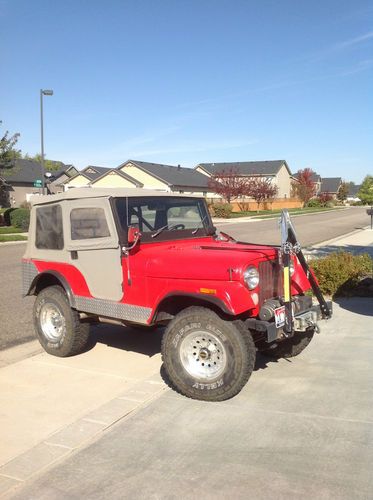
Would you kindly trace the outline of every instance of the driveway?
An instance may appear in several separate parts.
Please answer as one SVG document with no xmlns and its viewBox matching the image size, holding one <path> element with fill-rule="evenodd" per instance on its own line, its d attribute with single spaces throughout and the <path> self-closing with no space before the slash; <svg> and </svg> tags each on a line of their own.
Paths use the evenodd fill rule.
<svg viewBox="0 0 373 500">
<path fill-rule="evenodd" d="M 19 490 L 7 497 L 21 500 L 78 499 L 215 499 L 282 499 L 365 500 L 373 498 L 372 470 L 373 456 L 373 382 L 372 299 L 349 299 L 336 304 L 334 318 L 322 326 L 323 332 L 315 337 L 308 348 L 296 358 L 274 362 L 259 356 L 255 370 L 248 384 L 237 397 L 222 403 L 208 403 L 190 400 L 168 390 L 130 414 L 126 413 L 99 438 L 81 450 L 73 451 L 68 440 L 72 436 L 65 434 L 65 441 L 48 438 L 44 445 L 63 455 L 63 460 L 47 470 L 41 470 L 32 482 L 17 482 Z M 40 446 L 32 455 L 9 464 L 0 473 L 10 477 L 20 477 L 32 468 L 31 457 L 40 461 Z"/>
</svg>

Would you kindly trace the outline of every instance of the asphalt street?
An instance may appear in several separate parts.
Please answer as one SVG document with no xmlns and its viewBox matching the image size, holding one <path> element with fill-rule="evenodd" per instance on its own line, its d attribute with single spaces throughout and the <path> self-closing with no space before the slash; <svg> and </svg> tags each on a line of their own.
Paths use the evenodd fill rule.
<svg viewBox="0 0 373 500">
<path fill-rule="evenodd" d="M 314 245 L 323 241 L 328 240 L 361 228 L 367 226 L 370 222 L 370 218 L 366 213 L 366 207 L 352 207 L 339 211 L 334 211 L 298 216 L 292 218 L 300 243 L 304 246 Z M 237 222 L 240 220 L 235 218 L 232 222 L 217 224 L 218 228 L 225 232 L 242 241 L 277 245 L 280 244 L 280 232 L 278 224 L 278 218 L 266 220 L 254 220 L 243 222 Z"/>
<path fill-rule="evenodd" d="M 21 259 L 25 249 L 25 244 L 0 246 L 0 275 L 1 279 L 0 294 L 0 350 L 35 338 L 32 325 L 32 310 L 33 298 L 21 298 Z M 356 207 L 344 210 L 296 217 L 292 218 L 299 238 L 304 247 L 345 234 L 369 224 L 369 218 L 366 214 L 366 209 L 362 207 Z M 219 225 L 218 228 L 241 240 L 255 243 L 280 244 L 280 233 L 277 219 L 240 222 L 236 219 Z"/>
</svg>

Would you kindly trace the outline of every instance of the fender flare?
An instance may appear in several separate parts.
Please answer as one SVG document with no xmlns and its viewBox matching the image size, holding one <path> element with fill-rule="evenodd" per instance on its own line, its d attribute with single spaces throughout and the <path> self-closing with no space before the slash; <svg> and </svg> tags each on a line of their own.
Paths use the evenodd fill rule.
<svg viewBox="0 0 373 500">
<path fill-rule="evenodd" d="M 151 317 L 152 321 L 156 316 L 162 303 L 166 300 L 172 298 L 183 298 L 183 297 L 195 299 L 199 301 L 211 304 L 217 307 L 221 310 L 226 314 L 230 316 L 234 316 L 234 312 L 228 308 L 224 301 L 220 298 L 208 295 L 197 293 L 191 293 L 179 291 L 175 291 L 169 293 L 162 297 L 162 298 L 154 309 L 153 313 Z"/>
<path fill-rule="evenodd" d="M 65 291 L 69 301 L 71 307 L 76 307 L 75 301 L 75 297 L 73 293 L 69 284 L 66 279 L 63 275 L 56 271 L 51 270 L 47 270 L 40 273 L 34 278 L 32 282 L 26 295 L 32 295 L 32 292 L 36 287 L 40 279 L 49 275 L 55 277 L 61 284 Z"/>
</svg>

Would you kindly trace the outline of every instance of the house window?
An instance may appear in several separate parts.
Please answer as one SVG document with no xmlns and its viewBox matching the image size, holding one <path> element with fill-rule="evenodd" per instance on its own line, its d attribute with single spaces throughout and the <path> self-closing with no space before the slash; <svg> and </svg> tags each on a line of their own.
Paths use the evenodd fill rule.
<svg viewBox="0 0 373 500">
<path fill-rule="evenodd" d="M 107 222 L 104 209 L 95 207 L 80 208 L 72 209 L 70 214 L 71 230 L 71 240 L 83 240 L 88 239 L 110 237 L 110 233 Z"/>
<path fill-rule="evenodd" d="M 36 237 L 35 242 L 36 248 L 41 249 L 61 250 L 64 246 L 63 231 L 62 214 L 61 205 L 49 205 L 51 206 L 39 207 L 36 210 Z"/>
</svg>

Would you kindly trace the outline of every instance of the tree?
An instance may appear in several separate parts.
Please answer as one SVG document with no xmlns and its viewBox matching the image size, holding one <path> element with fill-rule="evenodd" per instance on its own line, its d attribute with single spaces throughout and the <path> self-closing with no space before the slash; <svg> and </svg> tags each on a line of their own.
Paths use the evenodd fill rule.
<svg viewBox="0 0 373 500">
<path fill-rule="evenodd" d="M 357 196 L 364 204 L 368 204 L 373 205 L 373 176 L 369 175 L 367 175 L 364 179 L 359 191 L 357 194 Z"/>
<path fill-rule="evenodd" d="M 298 181 L 293 184 L 293 189 L 295 193 L 304 204 L 308 203 L 311 198 L 315 196 L 316 192 L 316 185 L 312 177 L 316 174 L 310 168 L 306 168 L 298 171 L 296 175 Z"/>
<path fill-rule="evenodd" d="M 337 195 L 337 199 L 342 202 L 346 200 L 349 193 L 350 188 L 350 184 L 346 182 L 342 182 L 339 188 Z"/>
<path fill-rule="evenodd" d="M 44 164 L 45 170 L 46 172 L 50 171 L 51 172 L 59 170 L 65 166 L 62 162 L 50 160 L 45 158 L 44 160 Z M 25 159 L 27 159 L 35 161 L 39 163 L 41 163 L 41 154 L 37 154 L 33 156 L 31 156 L 26 153 L 24 156 Z"/>
<path fill-rule="evenodd" d="M 273 185 L 270 178 L 261 177 L 261 176 L 259 177 L 252 177 L 248 180 L 246 188 L 245 195 L 253 198 L 257 203 L 257 212 L 259 209 L 260 203 L 273 199 L 276 195 L 278 190 L 277 186 Z"/>
<path fill-rule="evenodd" d="M 238 170 L 232 168 L 228 170 L 222 170 L 212 175 L 208 182 L 208 185 L 211 190 L 216 193 L 223 197 L 229 204 L 232 199 L 241 197 L 245 195 L 247 188 L 247 178 L 239 175 Z"/>
<path fill-rule="evenodd" d="M 15 148 L 20 134 L 16 133 L 9 137 L 9 131 L 6 131 L 4 135 L 0 138 L 0 169 L 7 169 L 11 168 L 14 164 L 14 160 L 21 157 L 21 151 Z"/>
<path fill-rule="evenodd" d="M 327 192 L 323 192 L 318 195 L 318 199 L 320 203 L 320 206 L 325 207 L 327 207 L 329 203 L 333 200 L 333 197 L 331 193 Z"/>
</svg>

